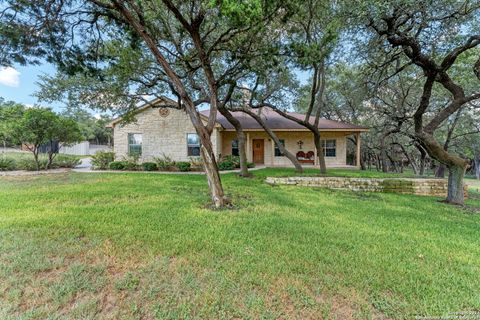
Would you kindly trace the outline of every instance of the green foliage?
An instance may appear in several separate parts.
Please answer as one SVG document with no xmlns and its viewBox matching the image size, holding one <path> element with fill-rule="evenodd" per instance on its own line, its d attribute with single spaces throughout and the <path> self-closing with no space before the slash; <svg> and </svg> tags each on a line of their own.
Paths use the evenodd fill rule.
<svg viewBox="0 0 480 320">
<path fill-rule="evenodd" d="M 170 157 L 165 154 L 163 154 L 163 155 L 159 157 L 155 157 L 154 160 L 157 164 L 158 169 L 162 171 L 168 171 L 175 167 L 175 161 L 173 161 L 171 157 Z"/>
<path fill-rule="evenodd" d="M 106 151 L 97 151 L 92 157 L 91 163 L 95 169 L 105 170 L 109 168 L 109 164 L 114 161 L 115 157 L 115 153 L 114 152 Z"/>
<path fill-rule="evenodd" d="M 58 117 L 54 112 L 49 109 L 37 108 L 30 108 L 25 111 L 22 116 L 14 125 L 13 132 L 12 134 L 17 144 L 26 144 L 31 145 L 35 148 L 48 142 L 51 136 L 51 130 L 52 124 L 57 124 Z"/>
<path fill-rule="evenodd" d="M 16 164 L 14 159 L 4 157 L 0 157 L 0 171 L 11 171 L 16 169 Z"/>
<path fill-rule="evenodd" d="M 63 155 L 64 154 L 58 154 L 53 161 L 54 165 L 55 165 L 62 168 L 73 168 L 81 163 L 81 159 L 79 157 Z"/>
<path fill-rule="evenodd" d="M 222 161 L 232 162 L 233 163 L 235 168 L 239 168 L 240 166 L 240 158 L 239 156 L 227 155 L 222 158 Z"/>
<path fill-rule="evenodd" d="M 235 162 L 231 160 L 223 160 L 219 162 L 218 165 L 219 170 L 231 170 L 235 169 Z"/>
<path fill-rule="evenodd" d="M 17 122 L 22 116 L 25 109 L 23 105 L 10 101 L 6 101 L 0 97 L 0 143 L 11 144 L 15 142 L 12 138 L 14 126 Z"/>
<path fill-rule="evenodd" d="M 185 172 L 190 170 L 191 164 L 190 162 L 178 162 L 176 163 L 176 167 L 177 167 L 179 171 Z"/>
<path fill-rule="evenodd" d="M 125 162 L 123 161 L 114 161 L 109 163 L 109 169 L 114 170 L 124 170 L 126 169 Z"/>
<path fill-rule="evenodd" d="M 189 158 L 191 165 L 191 167 L 194 168 L 198 169 L 203 167 L 203 161 L 201 157 L 191 157 Z"/>
<path fill-rule="evenodd" d="M 251 162 L 247 162 L 247 167 L 250 168 L 254 168 L 255 167 L 255 163 Z"/>
<path fill-rule="evenodd" d="M 157 164 L 154 162 L 145 162 L 141 164 L 144 171 L 157 171 L 158 169 Z"/>
</svg>

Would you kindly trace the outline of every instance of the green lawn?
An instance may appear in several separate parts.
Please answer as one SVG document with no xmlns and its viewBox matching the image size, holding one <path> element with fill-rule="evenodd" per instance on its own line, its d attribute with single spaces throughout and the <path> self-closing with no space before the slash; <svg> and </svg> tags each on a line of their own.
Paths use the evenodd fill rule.
<svg viewBox="0 0 480 320">
<path fill-rule="evenodd" d="M 158 175 L 142 173 L 91 174 L 71 173 L 30 177 L 0 177 L 0 319 L 153 319 L 309 319 L 372 319 L 379 318 L 410 319 L 417 315 L 436 316 L 453 312 L 480 309 L 480 215 L 461 208 L 439 203 L 437 198 L 404 195 L 356 193 L 290 186 L 271 187 L 262 182 L 269 175 L 291 175 L 294 171 L 285 169 L 256 170 L 254 179 L 240 179 L 233 174 L 221 175 L 226 188 L 238 209 L 225 211 L 211 211 L 205 177 L 200 175 Z M 355 176 L 374 174 L 339 169 L 331 174 Z M 480 194 L 474 189 L 468 205 L 480 207 Z"/>
</svg>

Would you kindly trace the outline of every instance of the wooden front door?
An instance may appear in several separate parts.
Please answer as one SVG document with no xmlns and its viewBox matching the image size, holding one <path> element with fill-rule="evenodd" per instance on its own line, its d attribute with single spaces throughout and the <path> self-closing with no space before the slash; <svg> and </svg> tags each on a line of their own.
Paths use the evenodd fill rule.
<svg viewBox="0 0 480 320">
<path fill-rule="evenodd" d="M 264 164 L 264 140 L 262 139 L 254 139 L 252 140 L 253 148 L 253 162 L 256 164 Z"/>
</svg>

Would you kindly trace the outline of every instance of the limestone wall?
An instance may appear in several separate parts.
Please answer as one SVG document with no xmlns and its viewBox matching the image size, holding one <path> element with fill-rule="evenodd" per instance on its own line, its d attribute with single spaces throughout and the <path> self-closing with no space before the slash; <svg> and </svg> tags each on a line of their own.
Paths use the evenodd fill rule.
<svg viewBox="0 0 480 320">
<path fill-rule="evenodd" d="M 159 108 L 149 108 L 135 116 L 136 121 L 126 124 L 116 124 L 114 128 L 114 151 L 117 159 L 121 159 L 128 155 L 128 133 L 140 133 L 143 137 L 141 161 L 152 161 L 154 157 L 158 157 L 164 154 L 171 157 L 174 161 L 190 161 L 187 152 L 187 134 L 196 132 L 186 112 L 182 110 L 172 109 L 168 109 L 168 114 L 163 116 L 159 114 Z M 217 127 L 211 138 L 214 149 L 219 153 L 221 149 L 220 133 L 216 132 L 219 128 Z"/>
<path fill-rule="evenodd" d="M 328 177 L 268 177 L 265 182 L 272 185 L 292 185 L 312 187 L 320 187 L 332 189 L 372 192 L 384 192 L 421 195 L 446 197 L 447 193 L 447 180 L 443 179 L 418 179 L 396 178 L 386 178 L 382 179 L 364 178 Z M 467 197 L 467 188 L 465 185 L 465 194 Z"/>
</svg>

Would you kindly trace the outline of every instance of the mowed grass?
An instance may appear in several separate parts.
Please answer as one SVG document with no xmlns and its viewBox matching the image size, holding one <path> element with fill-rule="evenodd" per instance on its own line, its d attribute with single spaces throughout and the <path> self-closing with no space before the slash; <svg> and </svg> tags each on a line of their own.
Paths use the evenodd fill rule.
<svg viewBox="0 0 480 320">
<path fill-rule="evenodd" d="M 200 175 L 160 175 L 144 173 L 88 174 L 73 173 L 28 177 L 0 178 L 0 319 L 6 319 L 300 319 L 374 319 L 378 318 L 411 319 L 416 315 L 435 316 L 456 312 L 480 309 L 480 216 L 466 209 L 440 203 L 438 198 L 391 194 L 361 193 L 289 186 L 272 187 L 262 182 L 266 176 L 295 174 L 289 169 L 266 169 L 255 171 L 254 179 L 242 179 L 232 174 L 222 175 L 226 190 L 237 207 L 233 210 L 213 211 L 208 208 L 209 198 L 205 177 Z M 480 193 L 474 191 L 468 205 L 480 207 Z M 331 173 L 358 176 L 366 175 L 357 171 L 339 170 Z"/>
</svg>

